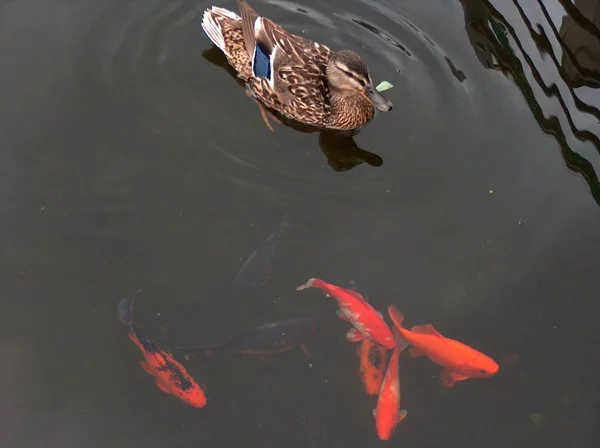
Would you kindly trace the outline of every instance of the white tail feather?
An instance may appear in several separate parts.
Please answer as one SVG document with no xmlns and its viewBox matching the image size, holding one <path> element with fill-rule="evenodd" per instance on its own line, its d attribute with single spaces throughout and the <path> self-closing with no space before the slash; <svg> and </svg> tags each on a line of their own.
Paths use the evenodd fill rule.
<svg viewBox="0 0 600 448">
<path fill-rule="evenodd" d="M 214 6 L 209 9 L 205 10 L 202 22 L 202 28 L 213 43 L 220 49 L 225 52 L 225 42 L 222 33 L 222 29 L 217 18 L 220 17 L 232 20 L 241 21 L 241 18 L 236 14 L 226 9 Z"/>
</svg>

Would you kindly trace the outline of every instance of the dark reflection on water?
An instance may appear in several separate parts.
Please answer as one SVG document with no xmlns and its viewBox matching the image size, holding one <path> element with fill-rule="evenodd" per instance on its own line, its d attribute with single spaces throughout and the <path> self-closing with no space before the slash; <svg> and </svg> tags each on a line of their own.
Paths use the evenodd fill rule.
<svg viewBox="0 0 600 448">
<path fill-rule="evenodd" d="M 574 88 L 585 86 L 596 88 L 600 87 L 600 28 L 600 19 L 597 8 L 598 4 L 594 1 L 584 1 L 578 0 L 574 4 L 566 0 L 559 0 L 567 13 L 564 17 L 560 29 L 560 42 L 563 49 L 562 66 L 568 77 L 569 83 Z M 544 10 L 547 17 L 546 9 L 541 3 L 540 6 Z"/>
<path fill-rule="evenodd" d="M 452 73 L 459 82 L 463 82 L 466 78 L 464 72 L 456 68 L 453 63 L 448 57 L 444 57 L 449 66 Z"/>
<path fill-rule="evenodd" d="M 467 33 L 480 60 L 485 67 L 499 70 L 510 75 L 523 94 L 533 114 L 543 131 L 554 136 L 560 145 L 566 165 L 572 170 L 582 175 L 586 181 L 597 203 L 600 204 L 600 184 L 593 166 L 587 159 L 571 149 L 559 118 L 553 115 L 546 117 L 534 94 L 531 84 L 525 73 L 525 66 L 530 70 L 535 81 L 547 97 L 557 98 L 571 133 L 580 141 L 592 143 L 600 154 L 600 139 L 592 132 L 578 128 L 559 88 L 554 83 L 547 85 L 521 41 L 515 30 L 492 4 L 486 0 L 461 0 L 464 8 Z M 537 24 L 537 32 L 519 2 L 512 0 L 532 39 L 541 53 L 550 56 L 578 110 L 592 115 L 600 120 L 600 110 L 594 106 L 581 101 L 573 89 L 586 84 L 582 80 L 588 80 L 587 85 L 592 87 L 598 77 L 598 72 L 594 73 L 579 64 L 578 60 L 554 25 L 543 2 L 538 0 L 538 4 L 546 20 L 544 25 Z M 573 18 L 565 18 L 562 29 L 572 28 L 574 33 L 583 34 L 585 29 L 598 31 L 596 26 L 577 12 L 576 16 L 582 29 L 578 30 Z M 579 54 L 593 53 L 600 50 L 600 40 L 589 39 L 585 41 L 579 41 Z M 564 50 L 562 66 L 544 28 L 550 28 L 554 38 Z M 588 58 L 589 63 L 593 63 L 593 58 Z M 571 41 L 576 41 L 578 37 L 573 37 Z M 519 52 L 519 56 L 515 55 L 515 50 Z"/>
<path fill-rule="evenodd" d="M 365 58 L 376 84 L 383 79 L 395 85 L 387 93 L 395 106 L 355 135 L 319 133 L 284 122 L 273 134 L 264 125 L 256 107 L 226 73 L 223 59 L 203 33 L 199 21 L 210 1 L 32 0 L 0 3 L 0 281 L 4 306 L 0 315 L 0 447 L 277 446 L 294 447 L 379 446 L 371 411 L 376 402 L 362 391 L 355 348 L 343 339 L 348 326 L 332 315 L 335 304 L 318 294 L 297 295 L 293 288 L 314 275 L 343 286 L 355 279 L 379 311 L 394 303 L 412 324 L 433 323 L 440 332 L 484 351 L 502 363 L 500 373 L 491 379 L 466 381 L 449 391 L 438 386 L 438 368 L 422 359 L 401 358 L 402 403 L 409 413 L 389 443 L 410 447 L 597 447 L 600 404 L 596 390 L 600 364 L 598 290 L 600 127 L 599 41 L 597 1 L 383 0 L 252 0 L 251 5 L 292 31 L 335 48 L 353 48 Z M 185 362 L 190 374 L 206 385 L 209 406 L 197 412 L 159 391 L 138 364 L 139 356 L 115 314 L 119 299 L 140 288 L 146 292 L 135 313 L 138 323 L 161 348 L 170 345 L 159 328 L 166 323 L 177 345 L 205 345 L 262 324 L 324 314 L 322 334 L 308 344 L 309 357 L 294 349 L 274 357 L 223 357 Z M 288 211 L 294 222 L 278 245 L 271 279 L 244 299 L 223 302 L 234 272 Z M 233 10 L 234 0 L 223 0 L 220 4 Z"/>
</svg>

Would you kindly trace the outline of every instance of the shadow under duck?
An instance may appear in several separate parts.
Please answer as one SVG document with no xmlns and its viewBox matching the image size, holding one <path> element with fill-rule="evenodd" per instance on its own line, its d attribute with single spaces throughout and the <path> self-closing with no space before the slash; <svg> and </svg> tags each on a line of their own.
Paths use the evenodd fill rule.
<svg viewBox="0 0 600 448">
<path fill-rule="evenodd" d="M 245 81 L 251 95 L 256 99 L 265 123 L 273 131 L 266 114 L 266 109 L 277 112 L 287 118 L 319 128 L 350 131 L 359 129 L 372 119 L 376 108 L 383 111 L 391 111 L 392 103 L 375 89 L 367 66 L 358 54 L 349 50 L 333 51 L 323 45 L 292 34 L 269 19 L 258 15 L 245 0 L 237 0 L 240 16 L 226 9 L 214 6 L 204 12 L 202 27 L 210 39 L 224 54 L 241 79 Z"/>
</svg>

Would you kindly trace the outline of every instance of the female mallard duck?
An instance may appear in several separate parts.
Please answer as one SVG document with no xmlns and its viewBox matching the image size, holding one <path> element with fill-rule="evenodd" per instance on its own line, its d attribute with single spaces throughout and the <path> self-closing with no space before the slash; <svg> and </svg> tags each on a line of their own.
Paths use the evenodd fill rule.
<svg viewBox="0 0 600 448">
<path fill-rule="evenodd" d="M 367 67 L 359 55 L 349 50 L 333 51 L 323 45 L 292 34 L 267 18 L 258 16 L 245 0 L 236 0 L 240 11 L 241 17 L 231 11 L 215 6 L 205 11 L 202 26 L 209 38 L 225 55 L 229 63 L 245 82 L 252 95 L 258 100 L 265 123 L 271 128 L 261 103 L 269 109 L 276 111 L 286 117 L 315 127 L 339 130 L 356 130 L 371 120 L 374 114 L 374 106 L 383 111 L 390 111 L 392 103 L 375 89 Z"/>
</svg>

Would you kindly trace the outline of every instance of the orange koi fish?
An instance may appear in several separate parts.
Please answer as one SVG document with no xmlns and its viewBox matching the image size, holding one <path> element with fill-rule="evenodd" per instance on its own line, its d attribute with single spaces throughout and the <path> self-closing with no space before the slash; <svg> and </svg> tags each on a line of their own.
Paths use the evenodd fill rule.
<svg viewBox="0 0 600 448">
<path fill-rule="evenodd" d="M 152 341 L 144 336 L 142 332 L 137 328 L 133 315 L 133 303 L 142 291 L 138 291 L 132 300 L 122 299 L 118 305 L 118 316 L 122 323 L 128 326 L 129 330 L 128 338 L 141 350 L 145 360 L 140 362 L 143 369 L 155 378 L 155 382 L 158 388 L 164 392 L 174 396 L 183 402 L 197 408 L 202 408 L 208 403 L 203 390 L 189 374 L 183 365 L 174 359 L 172 355 L 162 350 Z"/>
<path fill-rule="evenodd" d="M 456 382 L 473 378 L 484 378 L 493 376 L 498 372 L 499 366 L 494 360 L 482 353 L 460 342 L 445 337 L 438 333 L 431 324 L 415 326 L 408 330 L 402 327 L 404 316 L 393 304 L 388 307 L 388 312 L 402 338 L 411 346 L 409 353 L 411 357 L 426 356 L 435 363 L 443 367 L 440 376 L 440 381 L 443 386 L 448 387 L 454 386 Z"/>
<path fill-rule="evenodd" d="M 339 305 L 339 310 L 335 313 L 338 317 L 352 324 L 354 328 L 350 329 L 347 333 L 346 338 L 352 342 L 357 342 L 369 337 L 387 349 L 392 349 L 395 347 L 394 336 L 380 313 L 373 308 L 364 298 L 361 294 L 356 291 L 339 287 L 317 278 L 310 278 L 307 283 L 296 288 L 298 291 L 313 287 L 320 289 L 325 292 L 327 296 L 333 297 Z"/>
<path fill-rule="evenodd" d="M 381 386 L 385 372 L 387 357 L 387 352 L 385 348 L 370 339 L 363 339 L 360 346 L 357 350 L 360 360 L 360 364 L 359 373 L 361 377 L 365 391 L 369 395 L 375 396 L 380 392 Z"/>
<path fill-rule="evenodd" d="M 396 346 L 393 352 L 378 396 L 377 407 L 372 411 L 375 417 L 377 433 L 381 440 L 388 440 L 394 432 L 396 425 L 402 421 L 408 415 L 405 409 L 400 410 L 400 404 L 401 396 L 399 376 L 399 355 L 408 345 L 398 337 Z"/>
</svg>

